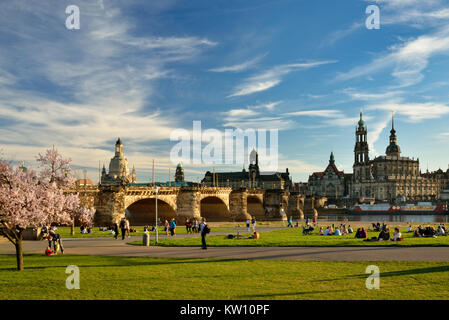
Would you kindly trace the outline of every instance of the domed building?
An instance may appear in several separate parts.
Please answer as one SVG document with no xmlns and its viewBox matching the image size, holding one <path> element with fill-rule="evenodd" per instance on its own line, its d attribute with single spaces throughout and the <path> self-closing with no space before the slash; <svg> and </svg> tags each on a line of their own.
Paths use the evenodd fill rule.
<svg viewBox="0 0 449 320">
<path fill-rule="evenodd" d="M 412 158 L 401 156 L 401 149 L 397 142 L 396 131 L 394 127 L 394 118 L 392 115 L 392 121 L 389 140 L 385 155 L 379 156 L 370 161 L 369 156 L 369 151 L 367 139 L 367 128 L 362 118 L 362 111 L 360 117 L 356 131 L 356 142 L 354 150 L 354 160 L 352 177 L 346 181 L 351 198 L 356 199 L 365 199 L 387 201 L 391 202 L 396 200 L 415 201 L 438 199 L 441 188 L 439 180 L 428 177 L 421 173 L 419 166 L 419 159 Z"/>
<path fill-rule="evenodd" d="M 103 167 L 101 177 L 101 184 L 110 184 L 135 183 L 137 182 L 135 168 L 133 167 L 131 175 L 129 173 L 128 160 L 125 158 L 123 150 L 123 143 L 119 137 L 115 145 L 115 153 L 114 157 L 110 160 L 109 167 L 109 172 L 107 173 L 104 164 Z"/>
</svg>

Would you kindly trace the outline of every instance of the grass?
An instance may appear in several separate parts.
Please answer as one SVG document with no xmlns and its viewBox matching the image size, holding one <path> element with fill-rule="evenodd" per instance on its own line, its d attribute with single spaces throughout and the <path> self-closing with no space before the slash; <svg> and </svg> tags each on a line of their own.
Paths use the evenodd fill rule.
<svg viewBox="0 0 449 320">
<path fill-rule="evenodd" d="M 208 236 L 206 241 L 209 246 L 220 246 L 224 247 L 237 246 L 268 246 L 272 247 L 281 246 L 285 247 L 292 246 L 304 247 L 307 246 L 315 247 L 336 246 L 449 246 L 449 236 L 443 236 L 435 238 L 416 238 L 412 237 L 413 233 L 407 233 L 405 228 L 400 230 L 405 241 L 396 242 L 390 241 L 376 241 L 370 242 L 354 238 L 355 234 L 343 236 L 320 236 L 319 231 L 315 231 L 312 235 L 302 235 L 302 228 L 286 228 L 272 231 L 260 232 L 260 239 L 248 239 L 250 234 L 244 234 L 240 239 L 229 239 L 225 236 Z M 192 238 L 162 239 L 158 242 L 160 246 L 200 246 L 202 241 L 197 237 Z M 370 231 L 367 238 L 377 237 L 379 233 Z M 129 242 L 133 245 L 142 245 L 141 241 Z"/>
<path fill-rule="evenodd" d="M 182 259 L 138 257 L 102 257 L 61 255 L 48 257 L 35 254 L 25 254 L 25 270 L 21 272 L 15 271 L 15 255 L 1 254 L 0 262 L 0 300 L 15 299 L 80 299 L 84 300 L 107 299 L 176 299 L 188 300 L 209 299 L 237 300 L 270 299 L 415 299 L 448 299 L 449 264 L 445 262 L 407 262 L 401 261 L 377 262 L 363 262 L 255 260 Z M 376 264 L 380 270 L 380 290 L 366 290 L 365 282 L 368 276 L 365 272 L 367 265 Z M 77 265 L 80 270 L 80 290 L 69 290 L 64 286 L 68 276 L 65 272 L 67 265 Z"/>
<path fill-rule="evenodd" d="M 75 228 L 75 235 L 71 235 L 71 227 L 57 227 L 56 233 L 59 233 L 62 238 L 84 238 L 107 237 L 114 237 L 109 231 L 100 231 L 98 227 L 92 228 L 92 233 L 88 234 L 80 234 L 80 228 L 78 227 Z M 144 226 L 138 227 L 131 227 L 136 229 L 137 233 L 130 233 L 131 236 L 137 236 L 142 235 Z M 186 234 L 186 228 L 183 226 L 179 226 L 175 229 L 177 234 Z M 230 228 L 222 228 L 214 228 L 214 231 L 223 231 L 230 230 Z M 166 234 L 162 227 L 158 227 L 159 234 Z M 119 229 L 119 233 L 121 232 Z"/>
</svg>

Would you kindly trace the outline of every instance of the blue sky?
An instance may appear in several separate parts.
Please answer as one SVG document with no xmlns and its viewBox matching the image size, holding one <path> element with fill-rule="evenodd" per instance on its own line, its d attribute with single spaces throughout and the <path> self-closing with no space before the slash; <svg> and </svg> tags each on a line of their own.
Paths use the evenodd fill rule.
<svg viewBox="0 0 449 320">
<path fill-rule="evenodd" d="M 148 181 L 151 175 L 151 160 L 156 159 L 157 180 L 168 180 L 168 168 L 175 169 L 168 156 L 175 142 L 169 140 L 170 133 L 179 128 L 192 130 L 192 121 L 201 120 L 203 129 L 247 128 L 279 130 L 279 171 L 289 168 L 294 181 L 305 181 L 311 172 L 324 169 L 333 150 L 339 169 L 352 173 L 355 126 L 362 108 L 367 126 L 371 157 L 384 154 L 390 129 L 391 111 L 395 110 L 395 126 L 403 155 L 420 159 L 422 171 L 447 168 L 449 161 L 449 129 L 447 125 L 449 115 L 449 7 L 445 1 L 391 0 L 304 1 L 282 0 L 235 1 L 194 1 L 158 0 L 47 1 L 17 0 L 0 3 L 0 147 L 4 158 L 18 161 L 24 159 L 29 166 L 34 166 L 34 156 L 54 144 L 66 157 L 71 157 L 79 175 L 84 167 L 92 179 L 97 180 L 98 160 L 108 165 L 117 135 L 122 138 L 129 163 L 136 166 L 139 181 Z M 67 30 L 65 8 L 71 4 L 80 6 L 81 30 Z M 365 26 L 366 6 L 379 5 L 381 18 L 380 30 L 368 30 Z M 202 176 L 211 166 L 186 164 L 185 177 L 193 181 Z M 241 169 L 241 165 L 216 167 L 217 171 Z"/>
</svg>

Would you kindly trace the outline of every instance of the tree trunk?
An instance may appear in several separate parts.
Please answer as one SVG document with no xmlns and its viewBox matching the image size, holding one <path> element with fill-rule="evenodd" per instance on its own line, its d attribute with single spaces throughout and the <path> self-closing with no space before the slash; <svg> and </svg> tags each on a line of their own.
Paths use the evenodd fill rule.
<svg viewBox="0 0 449 320">
<path fill-rule="evenodd" d="M 72 219 L 71 230 L 71 235 L 75 235 L 75 219 Z"/>
<path fill-rule="evenodd" d="M 22 236 L 22 231 L 19 231 L 18 236 L 18 238 L 15 243 L 16 250 L 17 268 L 18 271 L 22 271 L 24 270 L 23 255 L 22 240 L 23 234 Z"/>
</svg>

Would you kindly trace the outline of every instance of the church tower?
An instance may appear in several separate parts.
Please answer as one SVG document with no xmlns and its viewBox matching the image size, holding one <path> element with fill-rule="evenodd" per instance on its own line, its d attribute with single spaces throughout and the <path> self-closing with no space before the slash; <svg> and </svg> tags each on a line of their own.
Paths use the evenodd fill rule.
<svg viewBox="0 0 449 320">
<path fill-rule="evenodd" d="M 369 148 L 367 140 L 367 128 L 363 120 L 362 115 L 362 111 L 360 111 L 360 119 L 358 122 L 358 126 L 356 129 L 356 141 L 354 150 L 353 181 L 356 182 L 360 182 L 363 180 L 371 178 L 371 172 L 369 156 Z"/>
<path fill-rule="evenodd" d="M 255 187 L 256 187 L 256 181 L 257 181 L 260 174 L 258 162 L 258 153 L 253 149 L 250 154 L 249 161 L 249 172 L 250 186 Z"/>
<path fill-rule="evenodd" d="M 358 123 L 358 127 L 356 129 L 356 142 L 354 150 L 354 154 L 355 156 L 354 161 L 354 165 L 367 164 L 369 161 L 369 149 L 367 139 L 367 129 L 362 118 L 362 111 L 360 111 L 360 119 Z"/>
<path fill-rule="evenodd" d="M 387 156 L 400 157 L 401 150 L 398 144 L 397 143 L 397 139 L 396 132 L 394 128 L 394 116 L 392 113 L 392 128 L 390 131 L 390 137 L 389 139 L 390 143 L 386 150 L 386 154 Z"/>
<path fill-rule="evenodd" d="M 176 166 L 175 178 L 175 182 L 184 182 L 184 173 L 183 168 L 181 163 L 178 163 L 177 168 Z"/>
</svg>

